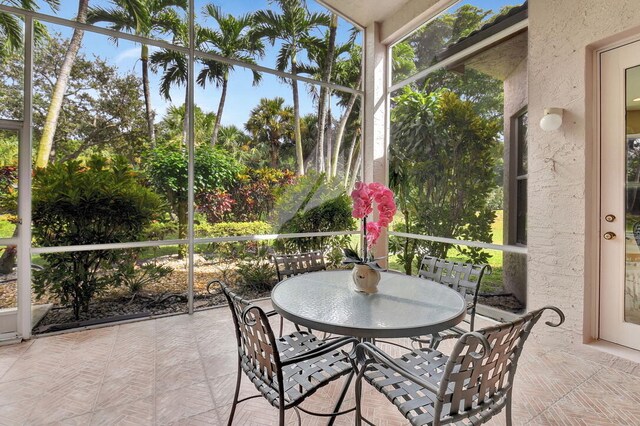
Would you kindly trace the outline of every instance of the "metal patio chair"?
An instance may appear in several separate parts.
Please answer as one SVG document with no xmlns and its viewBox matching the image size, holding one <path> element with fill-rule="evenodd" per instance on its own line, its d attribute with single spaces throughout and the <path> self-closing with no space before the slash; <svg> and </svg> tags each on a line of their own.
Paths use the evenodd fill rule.
<svg viewBox="0 0 640 426">
<path fill-rule="evenodd" d="M 357 346 L 357 359 L 360 366 L 356 382 L 356 425 L 373 424 L 362 417 L 362 383 L 363 379 L 387 397 L 414 426 L 451 424 L 467 420 L 469 424 L 482 424 L 506 407 L 506 424 L 511 426 L 512 389 L 518 361 L 527 338 L 544 311 L 548 309 L 558 314 L 558 323 L 546 322 L 549 326 L 556 327 L 564 322 L 564 314 L 557 307 L 549 306 L 528 313 L 514 321 L 466 333 L 456 342 L 450 357 L 430 348 L 420 348 L 394 359 L 370 343 L 362 343 Z"/>
<path fill-rule="evenodd" d="M 341 349 L 350 346 L 351 357 L 358 342 L 355 338 L 345 337 L 328 342 L 319 339 L 311 333 L 297 332 L 276 339 L 267 318 L 276 312 L 266 313 L 259 307 L 254 305 L 235 294 L 222 282 L 216 280 L 209 284 L 219 284 L 228 302 L 232 315 L 237 340 L 238 358 L 238 367 L 236 387 L 228 425 L 232 424 L 237 404 L 252 398 L 263 397 L 273 406 L 279 410 L 279 424 L 284 425 L 286 409 L 294 408 L 301 423 L 300 415 L 298 409 L 310 415 L 332 417 L 352 411 L 356 408 L 328 414 L 311 412 L 298 405 L 318 389 L 353 371 L 350 354 Z M 260 393 L 238 400 L 243 371 Z"/>
<path fill-rule="evenodd" d="M 322 251 L 312 251 L 303 253 L 289 254 L 274 254 L 272 257 L 276 270 L 278 282 L 290 277 L 311 272 L 326 270 L 324 255 Z M 279 335 L 283 336 L 284 319 L 280 316 L 280 324 Z M 299 325 L 295 324 L 297 330 L 300 331 Z M 327 338 L 326 334 L 322 337 Z M 306 330 L 310 332 L 311 330 Z"/>
<path fill-rule="evenodd" d="M 418 274 L 419 277 L 434 281 L 448 286 L 457 291 L 462 295 L 467 303 L 467 317 L 462 321 L 469 325 L 469 330 L 464 329 L 456 326 L 434 335 L 422 337 L 415 337 L 411 338 L 412 341 L 436 349 L 441 341 L 445 339 L 458 338 L 468 331 L 474 330 L 476 310 L 479 290 L 483 276 L 491 271 L 489 265 L 477 265 L 469 263 L 457 262 L 430 256 L 423 256 Z"/>
</svg>

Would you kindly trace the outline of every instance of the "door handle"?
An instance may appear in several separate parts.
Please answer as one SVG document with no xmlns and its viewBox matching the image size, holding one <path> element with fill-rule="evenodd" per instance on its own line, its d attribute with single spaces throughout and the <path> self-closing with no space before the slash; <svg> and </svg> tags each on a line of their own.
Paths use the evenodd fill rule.
<svg viewBox="0 0 640 426">
<path fill-rule="evenodd" d="M 606 240 L 612 240 L 616 238 L 616 234 L 612 232 L 606 232 L 605 234 L 604 232 L 603 238 Z"/>
</svg>

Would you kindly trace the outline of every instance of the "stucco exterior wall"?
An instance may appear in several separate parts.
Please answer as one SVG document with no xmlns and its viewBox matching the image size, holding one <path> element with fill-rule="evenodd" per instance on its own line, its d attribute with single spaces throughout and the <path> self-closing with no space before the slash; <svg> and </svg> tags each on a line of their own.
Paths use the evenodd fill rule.
<svg viewBox="0 0 640 426">
<path fill-rule="evenodd" d="M 583 325 L 592 313 L 588 313 L 584 319 L 585 290 L 593 287 L 588 270 L 595 259 L 589 256 L 592 245 L 598 242 L 586 220 L 592 204 L 585 202 L 594 171 L 589 163 L 592 140 L 592 116 L 593 100 L 589 92 L 593 83 L 589 77 L 592 60 L 591 47 L 596 43 L 637 26 L 640 37 L 640 11 L 637 0 L 584 0 L 578 1 L 532 0 L 529 4 L 529 183 L 528 228 L 528 308 L 532 309 L 548 304 L 553 304 L 563 309 L 568 318 L 562 329 L 573 333 L 563 333 L 562 340 L 582 341 Z M 537 125 L 545 107 L 560 107 L 565 109 L 562 127 L 558 131 L 544 132 Z"/>
</svg>

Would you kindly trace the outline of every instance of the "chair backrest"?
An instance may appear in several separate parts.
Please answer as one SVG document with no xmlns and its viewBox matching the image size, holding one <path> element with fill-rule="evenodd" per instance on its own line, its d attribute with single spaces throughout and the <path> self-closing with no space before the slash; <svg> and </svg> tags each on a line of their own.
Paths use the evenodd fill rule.
<svg viewBox="0 0 640 426">
<path fill-rule="evenodd" d="M 473 332 L 473 326 L 478 295 L 479 290 L 482 279 L 489 265 L 477 265 L 469 263 L 457 262 L 430 256 L 423 256 L 418 274 L 417 276 L 446 285 L 455 290 L 461 293 L 470 306 L 469 309 L 471 329 Z"/>
<path fill-rule="evenodd" d="M 232 314 L 242 368 L 254 384 L 258 386 L 264 384 L 278 390 L 282 395 L 282 374 L 281 363 L 275 337 L 265 312 L 259 307 L 242 298 L 234 293 L 223 282 L 218 282 L 227 300 Z"/>
<path fill-rule="evenodd" d="M 320 251 L 314 251 L 310 252 L 293 254 L 277 254 L 273 255 L 273 260 L 275 264 L 278 280 L 279 281 L 293 276 L 316 271 L 326 270 L 326 267 L 323 253 Z"/>
<path fill-rule="evenodd" d="M 503 408 L 511 391 L 519 357 L 527 338 L 544 311 L 548 309 L 558 313 L 559 319 L 558 323 L 545 322 L 550 326 L 556 327 L 564 322 L 564 314 L 556 307 L 548 306 L 528 313 L 514 321 L 464 334 L 457 342 L 445 366 L 441 380 L 434 414 L 436 419 L 454 422 L 461 419 L 476 416 L 488 419 Z"/>
</svg>

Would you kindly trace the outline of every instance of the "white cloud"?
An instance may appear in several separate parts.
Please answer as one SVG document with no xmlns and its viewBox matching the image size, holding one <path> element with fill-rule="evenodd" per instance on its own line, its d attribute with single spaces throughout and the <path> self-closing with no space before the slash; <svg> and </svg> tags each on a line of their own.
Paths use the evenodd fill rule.
<svg viewBox="0 0 640 426">
<path fill-rule="evenodd" d="M 115 58 L 116 64 L 120 64 L 123 62 L 131 60 L 138 60 L 140 56 L 140 46 L 136 46 L 131 48 L 130 48 L 119 53 Z M 154 46 L 149 46 L 149 52 L 150 54 L 156 51 L 160 49 Z"/>
</svg>

